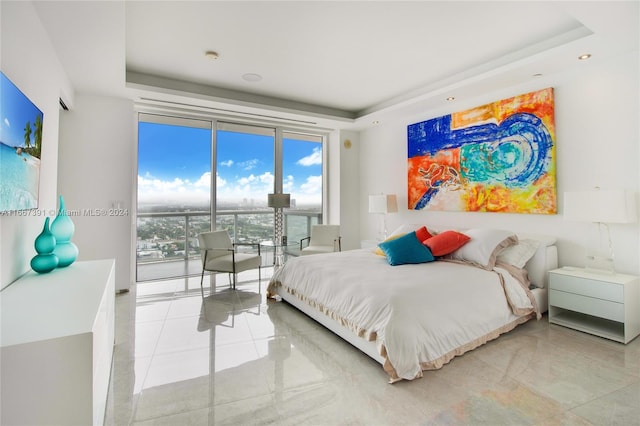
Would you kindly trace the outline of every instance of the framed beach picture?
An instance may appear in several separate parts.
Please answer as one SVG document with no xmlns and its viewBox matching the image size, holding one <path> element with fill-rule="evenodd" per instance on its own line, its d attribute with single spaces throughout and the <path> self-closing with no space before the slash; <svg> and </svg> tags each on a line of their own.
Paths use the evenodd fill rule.
<svg viewBox="0 0 640 426">
<path fill-rule="evenodd" d="M 43 113 L 21 92 L 19 88 L 8 79 L 4 73 L 0 72 L 0 100 L 1 104 L 0 141 L 0 211 L 25 210 L 38 208 L 39 184 L 42 144 L 43 122 Z"/>
<path fill-rule="evenodd" d="M 414 124 L 408 125 L 408 208 L 415 210 L 430 210 L 543 214 L 555 214 L 557 210 L 555 144 L 556 146 L 553 88 L 547 88 Z"/>
</svg>

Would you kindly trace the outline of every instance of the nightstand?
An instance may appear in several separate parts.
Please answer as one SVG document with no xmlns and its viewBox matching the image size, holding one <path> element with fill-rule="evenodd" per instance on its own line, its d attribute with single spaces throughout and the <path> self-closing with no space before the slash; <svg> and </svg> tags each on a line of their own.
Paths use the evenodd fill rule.
<svg viewBox="0 0 640 426">
<path fill-rule="evenodd" d="M 620 342 L 627 343 L 640 334 L 640 279 L 636 276 L 621 274 L 611 274 L 590 272 L 580 268 L 564 267 L 549 272 L 549 322 Z"/>
</svg>

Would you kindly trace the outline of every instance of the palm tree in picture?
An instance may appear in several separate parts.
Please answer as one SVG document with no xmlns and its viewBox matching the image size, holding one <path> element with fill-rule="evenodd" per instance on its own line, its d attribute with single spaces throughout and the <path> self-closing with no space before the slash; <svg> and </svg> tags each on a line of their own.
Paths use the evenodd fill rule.
<svg viewBox="0 0 640 426">
<path fill-rule="evenodd" d="M 40 115 L 37 115 L 35 121 L 35 129 L 34 133 L 35 143 L 35 157 L 40 158 L 41 154 L 42 135 L 43 129 L 43 123 Z"/>
<path fill-rule="evenodd" d="M 31 125 L 29 121 L 27 121 L 24 131 L 24 141 L 26 149 L 30 148 L 31 144 L 31 136 L 32 132 Z"/>
</svg>

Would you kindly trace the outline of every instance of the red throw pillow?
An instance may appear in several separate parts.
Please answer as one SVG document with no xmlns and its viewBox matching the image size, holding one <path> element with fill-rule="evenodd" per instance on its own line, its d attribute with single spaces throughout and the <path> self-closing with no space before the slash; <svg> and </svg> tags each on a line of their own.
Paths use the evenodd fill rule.
<svg viewBox="0 0 640 426">
<path fill-rule="evenodd" d="M 436 235 L 423 241 L 423 244 L 429 248 L 434 256 L 442 256 L 451 253 L 461 247 L 470 240 L 470 237 L 464 234 L 454 231 L 449 230 Z"/>
<path fill-rule="evenodd" d="M 429 232 L 425 226 L 423 226 L 415 231 L 417 237 L 420 242 L 423 242 L 428 239 L 434 237 Z"/>
</svg>

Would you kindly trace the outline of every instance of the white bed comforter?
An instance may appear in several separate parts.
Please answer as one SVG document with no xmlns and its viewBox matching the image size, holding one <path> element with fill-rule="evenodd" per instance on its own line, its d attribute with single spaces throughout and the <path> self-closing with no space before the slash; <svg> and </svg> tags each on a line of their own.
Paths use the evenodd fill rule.
<svg viewBox="0 0 640 426">
<path fill-rule="evenodd" d="M 364 249 L 321 255 L 305 256 L 291 259 L 281 268 L 276 271 L 269 285 L 268 294 L 275 294 L 278 286 L 308 304 L 320 310 L 365 339 L 375 341 L 379 353 L 386 359 L 385 369 L 391 376 L 391 380 L 412 379 L 422 376 L 422 370 L 439 368 L 454 357 L 472 349 L 530 319 L 535 308 L 528 290 L 504 270 L 487 271 L 470 265 L 441 261 L 415 265 L 390 266 L 383 257 Z"/>
</svg>

